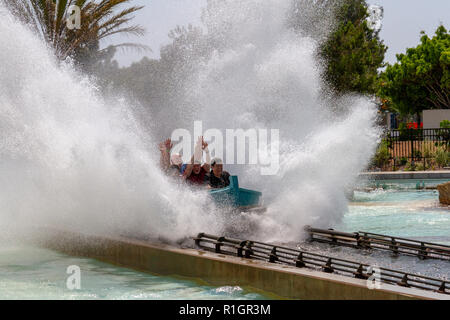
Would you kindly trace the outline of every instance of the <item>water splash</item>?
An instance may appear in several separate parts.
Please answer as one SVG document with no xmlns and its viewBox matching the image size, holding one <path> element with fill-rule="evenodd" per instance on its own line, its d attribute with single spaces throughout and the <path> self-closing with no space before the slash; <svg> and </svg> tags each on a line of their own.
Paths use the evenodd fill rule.
<svg viewBox="0 0 450 320">
<path fill-rule="evenodd" d="M 176 239 L 208 228 L 219 232 L 220 218 L 214 216 L 214 210 L 201 210 L 207 206 L 206 195 L 192 192 L 169 183 L 159 170 L 156 144 L 143 133 L 133 114 L 133 109 L 123 100 L 117 99 L 111 104 L 106 102 L 88 78 L 74 71 L 69 63 L 57 63 L 50 50 L 24 26 L 14 20 L 8 12 L 0 6 L 0 113 L 0 129 L 2 133 L 0 143 L 0 225 L 6 229 L 20 226 L 22 230 L 45 225 L 98 233 L 143 234 L 170 239 Z"/>
<path fill-rule="evenodd" d="M 175 239 L 193 235 L 197 232 L 222 233 L 229 226 L 242 224 L 239 217 L 231 218 L 212 208 L 205 194 L 192 192 L 168 182 L 158 169 L 154 141 L 146 135 L 134 117 L 133 107 L 119 98 L 108 104 L 89 79 L 78 73 L 67 63 L 57 64 L 47 48 L 24 27 L 15 21 L 0 6 L 0 42 L 3 49 L 0 53 L 0 104 L 2 138 L 0 142 L 0 223 L 4 226 L 13 224 L 31 226 L 46 224 L 92 232 L 139 234 Z M 295 240 L 301 237 L 303 225 L 328 226 L 341 218 L 347 207 L 344 191 L 366 164 L 376 145 L 378 130 L 375 125 L 376 109 L 367 99 L 359 97 L 328 98 L 323 96 L 327 89 L 321 82 L 321 63 L 316 59 L 317 40 L 293 31 L 287 22 L 290 2 L 281 0 L 238 0 L 218 3 L 203 16 L 210 35 L 211 54 L 205 59 L 193 59 L 189 79 L 184 79 L 178 106 L 185 116 L 176 123 L 161 123 L 154 126 L 190 128 L 194 120 L 204 120 L 205 127 L 222 129 L 231 128 L 271 128 L 281 130 L 281 171 L 275 176 L 259 176 L 259 168 L 252 166 L 233 167 L 233 173 L 239 174 L 242 184 L 263 191 L 268 211 L 265 216 L 246 215 L 241 230 L 246 236 L 269 240 Z M 215 50 L 212 43 L 220 45 Z"/>
<path fill-rule="evenodd" d="M 241 184 L 252 187 L 263 192 L 268 211 L 266 216 L 248 217 L 259 225 L 258 232 L 250 226 L 248 231 L 253 237 L 276 240 L 297 239 L 301 237 L 303 225 L 310 224 L 327 227 L 339 221 L 347 209 L 345 190 L 365 167 L 374 151 L 380 131 L 376 124 L 376 106 L 366 98 L 357 96 L 335 97 L 326 94 L 328 90 L 321 79 L 322 65 L 316 56 L 322 36 L 315 38 L 306 35 L 320 34 L 324 32 L 300 32 L 291 27 L 290 23 L 292 6 L 290 1 L 276 0 L 236 0 L 232 1 L 215 2 L 205 13 L 203 18 L 209 33 L 209 47 L 216 47 L 206 59 L 193 62 L 192 75 L 186 82 L 180 104 L 190 115 L 181 126 L 189 128 L 194 120 L 203 120 L 204 127 L 224 130 L 228 128 L 257 128 L 280 129 L 281 143 L 281 171 L 275 176 L 261 176 L 259 168 L 252 166 L 232 166 L 231 171 L 240 175 Z M 308 15 L 302 19 L 314 20 Z"/>
</svg>

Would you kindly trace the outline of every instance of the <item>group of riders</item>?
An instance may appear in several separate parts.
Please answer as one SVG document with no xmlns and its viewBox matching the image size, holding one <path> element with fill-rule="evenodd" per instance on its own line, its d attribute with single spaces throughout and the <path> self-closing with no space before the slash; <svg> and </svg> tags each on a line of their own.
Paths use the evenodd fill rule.
<svg viewBox="0 0 450 320">
<path fill-rule="evenodd" d="M 195 145 L 194 153 L 189 163 L 183 164 L 181 155 L 176 153 L 171 153 L 173 145 L 170 138 L 160 143 L 159 146 L 161 152 L 160 161 L 161 168 L 167 175 L 176 179 L 180 179 L 193 186 L 203 186 L 214 189 L 227 187 L 230 183 L 230 174 L 226 171 L 223 170 L 223 163 L 222 159 L 216 157 L 211 160 L 208 145 L 201 136 Z M 205 153 L 206 162 L 202 165 L 203 153 Z"/>
</svg>

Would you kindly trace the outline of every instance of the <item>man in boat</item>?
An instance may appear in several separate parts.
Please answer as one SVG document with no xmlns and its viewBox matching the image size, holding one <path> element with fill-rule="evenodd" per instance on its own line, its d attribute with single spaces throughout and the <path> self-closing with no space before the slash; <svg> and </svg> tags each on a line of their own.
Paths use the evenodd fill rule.
<svg viewBox="0 0 450 320">
<path fill-rule="evenodd" d="M 184 169 L 183 178 L 188 183 L 197 186 L 202 186 L 207 182 L 208 178 L 208 173 L 210 170 L 210 156 L 208 148 L 208 144 L 203 140 L 203 137 L 200 137 L 198 141 L 194 150 L 194 155 L 193 155 L 189 164 L 187 164 L 185 171 Z M 206 160 L 205 164 L 201 165 L 203 154 L 203 150 L 206 155 Z"/>
<path fill-rule="evenodd" d="M 170 151 L 173 146 L 171 139 L 167 139 L 167 140 L 159 144 L 160 152 L 161 150 L 160 163 L 161 168 L 169 177 L 181 177 L 182 173 L 182 166 L 183 168 L 182 157 L 178 154 L 174 154 L 170 155 Z"/>
<path fill-rule="evenodd" d="M 212 168 L 209 179 L 209 186 L 212 188 L 224 188 L 228 186 L 229 186 L 230 182 L 229 178 L 230 174 L 226 171 L 223 170 L 223 163 L 222 159 L 218 158 L 214 158 L 211 162 L 211 166 Z"/>
</svg>

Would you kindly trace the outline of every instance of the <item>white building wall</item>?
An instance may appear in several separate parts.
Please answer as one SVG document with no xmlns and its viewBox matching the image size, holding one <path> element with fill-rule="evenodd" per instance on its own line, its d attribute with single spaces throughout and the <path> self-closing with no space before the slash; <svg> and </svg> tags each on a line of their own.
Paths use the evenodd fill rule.
<svg viewBox="0 0 450 320">
<path fill-rule="evenodd" d="M 450 122 L 450 109 L 437 109 L 435 110 L 424 110 L 423 113 L 423 128 L 426 129 L 435 128 L 439 128 L 440 126 L 440 122 L 444 120 L 449 120 Z"/>
</svg>

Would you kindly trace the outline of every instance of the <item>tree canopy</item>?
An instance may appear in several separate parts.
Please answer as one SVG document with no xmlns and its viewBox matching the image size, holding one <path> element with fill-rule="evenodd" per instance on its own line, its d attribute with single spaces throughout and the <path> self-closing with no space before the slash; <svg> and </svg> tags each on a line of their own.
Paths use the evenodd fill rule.
<svg viewBox="0 0 450 320">
<path fill-rule="evenodd" d="M 370 21 L 369 8 L 365 0 L 293 0 L 293 9 L 289 19 L 290 26 L 302 34 L 312 37 L 321 43 L 318 54 L 324 64 L 323 78 L 332 90 L 338 95 L 355 92 L 372 95 L 376 93 L 379 73 L 379 68 L 384 66 L 384 58 L 387 48 L 379 38 L 379 29 L 373 28 Z"/>
<path fill-rule="evenodd" d="M 365 0 L 343 0 L 336 10 L 336 18 L 337 28 L 329 37 L 322 47 L 320 54 L 324 61 L 325 67 L 324 78 L 336 93 L 341 94 L 353 92 L 357 92 L 365 94 L 375 94 L 377 91 L 378 77 L 378 69 L 384 65 L 384 58 L 387 48 L 380 39 L 378 34 L 380 30 L 375 30 L 370 27 L 368 20 L 369 16 L 367 4 Z"/>
<path fill-rule="evenodd" d="M 132 14 L 141 9 L 141 6 L 132 6 L 116 11 L 120 5 L 128 4 L 131 0 L 56 0 L 1 0 L 15 16 L 28 25 L 50 45 L 59 59 L 63 60 L 71 56 L 75 61 L 85 63 L 89 60 L 94 60 L 102 56 L 104 52 L 99 49 L 99 41 L 117 33 L 136 35 L 143 35 L 144 29 L 139 26 L 128 24 L 133 18 Z M 73 15 L 72 6 L 80 7 L 80 28 L 70 28 L 65 21 Z M 144 49 L 145 46 L 130 43 L 117 44 L 116 47 L 124 46 Z"/>
<path fill-rule="evenodd" d="M 426 109 L 450 109 L 450 34 L 442 24 L 437 29 L 433 38 L 430 38 L 422 31 L 421 43 L 415 48 L 411 48 L 407 49 L 405 54 L 401 54 L 397 55 L 397 63 L 387 66 L 386 70 L 382 75 L 380 89 L 380 95 L 386 98 L 389 102 L 391 108 L 404 115 L 411 114 L 417 114 Z"/>
</svg>

